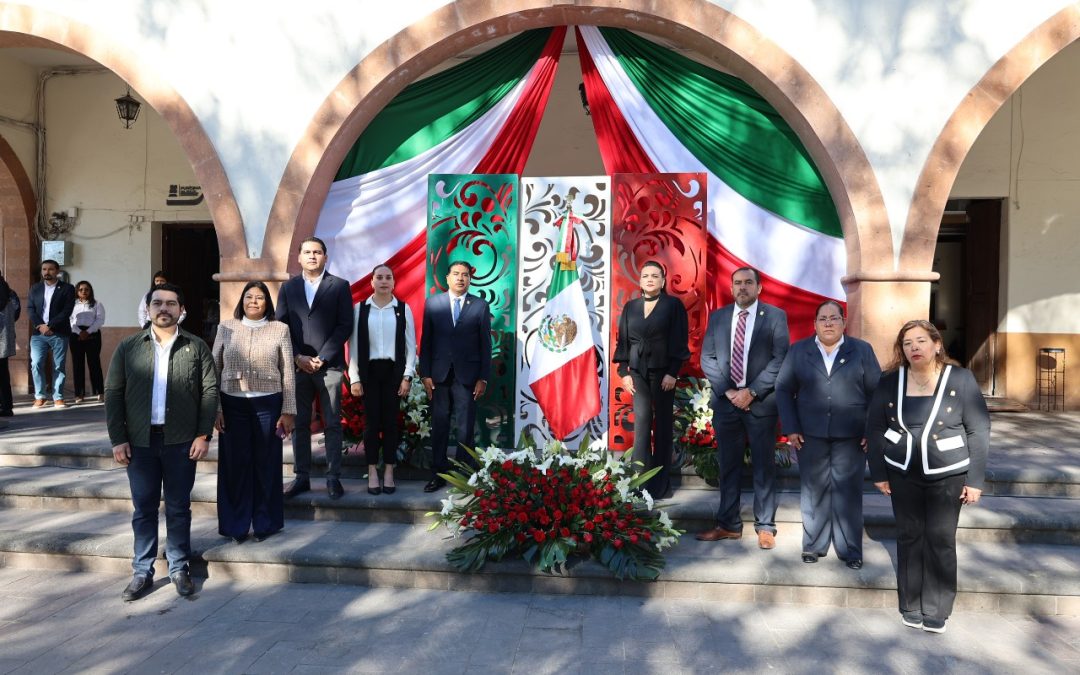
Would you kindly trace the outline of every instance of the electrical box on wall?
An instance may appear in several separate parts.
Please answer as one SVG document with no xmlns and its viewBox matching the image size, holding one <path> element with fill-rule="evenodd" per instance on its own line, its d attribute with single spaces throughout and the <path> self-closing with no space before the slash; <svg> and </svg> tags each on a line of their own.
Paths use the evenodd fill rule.
<svg viewBox="0 0 1080 675">
<path fill-rule="evenodd" d="M 61 267 L 73 264 L 72 247 L 71 242 L 62 240 L 53 240 L 49 241 L 42 241 L 41 256 L 41 260 L 55 260 Z"/>
</svg>

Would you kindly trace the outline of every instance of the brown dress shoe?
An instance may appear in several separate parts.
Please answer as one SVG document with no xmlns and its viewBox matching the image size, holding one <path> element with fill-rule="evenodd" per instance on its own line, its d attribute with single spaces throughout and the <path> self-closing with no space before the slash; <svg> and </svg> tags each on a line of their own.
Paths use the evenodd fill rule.
<svg viewBox="0 0 1080 675">
<path fill-rule="evenodd" d="M 775 536 L 771 533 L 767 531 L 760 531 L 758 534 L 758 540 L 759 548 L 769 550 L 773 549 L 775 546 Z"/>
<path fill-rule="evenodd" d="M 720 527 L 717 527 L 703 532 L 696 535 L 696 539 L 702 541 L 708 541 L 712 542 L 727 539 L 740 539 L 743 533 L 726 530 Z"/>
<path fill-rule="evenodd" d="M 45 403 L 44 399 L 35 399 L 33 403 L 33 407 L 35 408 L 39 408 L 44 407 Z"/>
<path fill-rule="evenodd" d="M 66 402 L 62 399 L 56 399 L 54 402 L 54 407 L 59 408 L 65 408 L 67 407 Z"/>
</svg>

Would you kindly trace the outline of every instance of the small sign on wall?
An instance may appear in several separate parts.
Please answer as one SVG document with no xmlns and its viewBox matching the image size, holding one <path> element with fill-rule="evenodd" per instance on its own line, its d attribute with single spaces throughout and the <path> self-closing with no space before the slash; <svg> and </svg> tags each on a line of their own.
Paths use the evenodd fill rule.
<svg viewBox="0 0 1080 675">
<path fill-rule="evenodd" d="M 170 184 L 168 194 L 166 201 L 166 206 L 192 206 L 200 204 L 204 198 L 203 192 L 201 186 L 197 185 L 190 185 Z"/>
</svg>

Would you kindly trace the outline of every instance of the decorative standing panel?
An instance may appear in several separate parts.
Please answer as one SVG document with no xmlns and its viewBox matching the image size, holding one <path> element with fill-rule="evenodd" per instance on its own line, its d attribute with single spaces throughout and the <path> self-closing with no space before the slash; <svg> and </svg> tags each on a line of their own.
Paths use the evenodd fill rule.
<svg viewBox="0 0 1080 675">
<path fill-rule="evenodd" d="M 700 349 L 707 323 L 706 292 L 706 203 L 706 177 L 704 173 L 663 174 L 614 174 L 612 189 L 613 200 L 612 239 L 611 350 L 616 346 L 618 319 L 626 302 L 638 295 L 641 264 L 651 259 L 659 261 L 667 270 L 667 292 L 681 299 L 689 313 L 689 341 L 691 356 L 680 375 L 700 375 Z M 610 410 L 609 447 L 615 450 L 628 450 L 633 446 L 633 397 L 622 388 L 620 377 L 610 377 L 609 406 Z"/>
<path fill-rule="evenodd" d="M 479 448 L 493 444 L 505 448 L 513 446 L 515 382 L 515 294 L 517 287 L 518 176 L 513 174 L 472 175 L 454 174 L 431 174 L 428 181 L 427 278 L 427 296 L 446 291 L 446 277 L 451 260 L 464 260 L 475 268 L 469 292 L 482 298 L 489 303 L 492 316 L 492 370 L 486 394 L 478 404 L 476 441 Z"/>
<path fill-rule="evenodd" d="M 522 220 L 519 236 L 518 261 L 519 271 L 518 302 L 516 424 L 515 439 L 525 433 L 541 446 L 553 438 L 529 384 L 530 358 L 542 319 L 562 224 L 567 211 L 567 200 L 571 200 L 574 216 L 583 220 L 574 227 L 577 245 L 577 264 L 598 350 L 598 373 L 601 385 L 601 413 L 564 441 L 569 448 L 577 448 L 586 431 L 592 439 L 606 439 L 608 422 L 607 401 L 610 352 L 609 345 L 609 299 L 611 230 L 610 177 L 522 178 Z"/>
</svg>

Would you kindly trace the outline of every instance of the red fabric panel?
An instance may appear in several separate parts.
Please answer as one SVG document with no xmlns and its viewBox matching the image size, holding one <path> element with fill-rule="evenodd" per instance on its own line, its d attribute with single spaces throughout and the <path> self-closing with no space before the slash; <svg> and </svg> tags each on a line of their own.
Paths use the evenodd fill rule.
<svg viewBox="0 0 1080 675">
<path fill-rule="evenodd" d="M 640 294 L 639 285 L 641 267 L 647 260 L 655 260 L 665 267 L 667 292 L 682 301 L 688 312 L 690 358 L 680 373 L 685 376 L 700 376 L 700 351 L 708 319 L 707 287 L 706 177 L 704 173 L 666 174 L 615 174 L 612 183 L 611 317 L 611 345 L 616 345 L 618 320 L 626 303 Z M 620 378 L 612 377 L 609 381 L 610 416 L 609 447 L 616 450 L 628 450 L 633 444 L 633 399 L 624 389 Z"/>
</svg>

